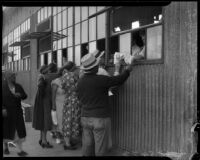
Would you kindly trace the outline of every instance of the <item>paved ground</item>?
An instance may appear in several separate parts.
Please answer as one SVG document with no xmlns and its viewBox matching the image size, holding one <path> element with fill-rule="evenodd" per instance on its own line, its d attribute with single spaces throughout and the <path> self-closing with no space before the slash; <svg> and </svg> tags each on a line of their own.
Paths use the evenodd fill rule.
<svg viewBox="0 0 200 160">
<path fill-rule="evenodd" d="M 81 155 L 81 147 L 80 147 L 76 150 L 64 150 L 62 144 L 56 144 L 54 138 L 53 140 L 48 132 L 48 138 L 47 136 L 49 142 L 54 145 L 53 149 L 44 149 L 38 144 L 39 136 L 40 133 L 32 128 L 31 123 L 26 123 L 27 135 L 26 140 L 23 145 L 24 150 L 29 154 L 28 157 L 65 157 L 76 156 L 80 157 Z M 4 155 L 4 157 L 18 157 L 17 153 L 17 149 L 15 147 L 11 147 L 9 148 L 10 152 L 10 155 Z"/>
<path fill-rule="evenodd" d="M 50 143 L 53 144 L 54 147 L 51 149 L 43 149 L 38 143 L 40 132 L 32 128 L 31 123 L 27 123 L 26 121 L 26 125 L 27 135 L 26 140 L 23 145 L 24 150 L 28 153 L 28 156 L 26 157 L 78 157 L 82 156 L 81 151 L 81 146 L 76 150 L 64 150 L 62 144 L 56 144 L 54 138 L 53 140 L 48 132 L 47 137 L 47 138 Z M 17 153 L 17 149 L 14 147 L 9 147 L 10 153 L 10 155 L 2 155 L 5 157 L 18 157 Z M 107 155 L 108 156 L 118 156 L 123 155 L 118 151 L 114 150 Z"/>
</svg>

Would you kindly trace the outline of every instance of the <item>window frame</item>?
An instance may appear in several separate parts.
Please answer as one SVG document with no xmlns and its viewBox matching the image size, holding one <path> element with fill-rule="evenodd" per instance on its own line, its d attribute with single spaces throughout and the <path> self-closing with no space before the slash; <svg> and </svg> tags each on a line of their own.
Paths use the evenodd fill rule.
<svg viewBox="0 0 200 160">
<path fill-rule="evenodd" d="M 162 43 L 161 54 L 161 58 L 159 59 L 146 59 L 138 60 L 134 63 L 137 65 L 155 64 L 164 64 L 164 15 L 163 6 L 162 8 L 162 20 L 160 22 L 152 24 L 145 25 L 134 29 L 131 29 L 115 33 L 111 33 L 112 29 L 111 27 L 112 27 L 111 11 L 107 11 L 107 16 L 109 16 L 108 28 L 107 28 L 109 31 L 108 40 L 109 38 L 109 47 L 110 45 L 111 37 L 119 36 L 123 34 L 130 33 L 131 33 L 131 45 L 133 41 L 132 34 L 132 33 L 136 31 L 145 30 L 145 33 L 147 33 L 147 29 L 152 27 L 159 26 L 159 24 L 162 28 Z M 109 57 L 106 62 L 106 66 L 114 66 L 114 64 L 110 64 L 109 61 Z M 144 46 L 147 46 L 147 36 L 145 37 L 146 41 L 146 45 Z M 106 55 L 108 58 L 110 53 L 106 52 L 107 55 Z M 146 57 L 146 53 L 147 51 L 145 49 L 145 59 Z M 119 45 L 120 41 L 119 43 L 120 38 L 119 37 L 118 44 Z M 131 49 L 130 47 L 130 51 L 131 53 Z M 126 65 L 125 63 L 124 65 Z"/>
</svg>

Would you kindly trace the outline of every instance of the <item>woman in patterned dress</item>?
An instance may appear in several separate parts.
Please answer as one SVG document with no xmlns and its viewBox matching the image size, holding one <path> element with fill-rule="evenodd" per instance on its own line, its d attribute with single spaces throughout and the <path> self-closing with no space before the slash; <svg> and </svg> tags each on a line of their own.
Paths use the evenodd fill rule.
<svg viewBox="0 0 200 160">
<path fill-rule="evenodd" d="M 63 75 L 61 79 L 62 83 L 61 82 L 65 95 L 65 99 L 63 109 L 62 129 L 65 143 L 64 145 L 64 149 L 76 149 L 74 145 L 71 143 L 73 139 L 78 139 L 80 135 L 81 131 L 80 121 L 81 113 L 80 107 L 80 103 L 77 97 L 76 88 L 79 75 L 79 73 L 74 63 L 70 61 L 68 63 L 69 67 L 70 66 L 68 71 Z"/>
</svg>

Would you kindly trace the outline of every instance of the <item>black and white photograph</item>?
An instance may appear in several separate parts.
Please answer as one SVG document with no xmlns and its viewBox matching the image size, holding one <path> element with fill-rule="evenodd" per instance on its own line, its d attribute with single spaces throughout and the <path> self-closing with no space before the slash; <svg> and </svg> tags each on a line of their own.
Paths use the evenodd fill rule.
<svg viewBox="0 0 200 160">
<path fill-rule="evenodd" d="M 17 5 L 9 3 L 2 6 L 2 109 L 3 157 L 114 157 L 130 157 L 134 159 L 187 160 L 200 160 L 200 116 L 197 101 L 197 36 L 198 29 L 197 16 L 198 1 L 172 1 L 164 3 L 142 3 L 138 1 L 128 5 L 121 3 L 80 3 L 57 3 L 52 4 L 48 2 L 36 5 Z"/>
</svg>

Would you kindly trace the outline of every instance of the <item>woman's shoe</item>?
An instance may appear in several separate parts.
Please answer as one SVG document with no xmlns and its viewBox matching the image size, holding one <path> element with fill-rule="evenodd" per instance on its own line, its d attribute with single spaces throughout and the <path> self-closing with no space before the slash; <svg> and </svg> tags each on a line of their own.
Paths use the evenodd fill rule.
<svg viewBox="0 0 200 160">
<path fill-rule="evenodd" d="M 64 145 L 63 148 L 64 146 L 64 150 L 73 150 L 78 149 L 74 146 L 70 146 Z"/>
<path fill-rule="evenodd" d="M 48 142 L 46 143 L 41 143 L 42 148 L 53 148 L 53 146 Z"/>
<path fill-rule="evenodd" d="M 24 157 L 22 156 L 27 156 L 28 154 L 24 151 L 20 151 L 22 152 L 17 153 L 18 155 Z"/>
</svg>

